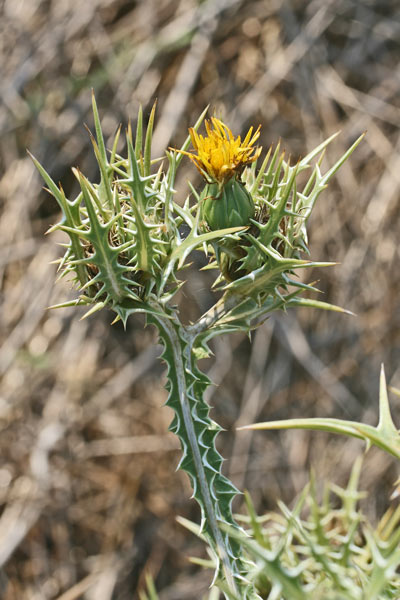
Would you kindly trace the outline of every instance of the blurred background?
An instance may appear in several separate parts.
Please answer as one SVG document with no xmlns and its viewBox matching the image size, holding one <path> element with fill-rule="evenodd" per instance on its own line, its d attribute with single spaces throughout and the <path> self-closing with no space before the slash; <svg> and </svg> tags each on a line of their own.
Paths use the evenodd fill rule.
<svg viewBox="0 0 400 600">
<path fill-rule="evenodd" d="M 216 360 L 202 365 L 218 385 L 209 391 L 213 417 L 227 429 L 218 439 L 227 473 L 241 489 L 248 488 L 259 511 L 275 509 L 278 497 L 290 504 L 308 480 L 311 466 L 319 482 L 330 479 L 343 486 L 362 444 L 354 440 L 307 432 L 235 432 L 236 427 L 250 422 L 292 417 L 330 416 L 376 423 L 379 368 L 383 361 L 390 384 L 400 387 L 400 251 L 399 247 L 400 169 L 400 6 L 397 0 L 143 0 L 134 2 L 125 0 L 3 0 L 0 5 L 0 201 L 1 348 L 0 353 L 0 597 L 5 600 L 128 600 L 137 598 L 147 571 L 153 574 L 161 600 L 189 600 L 206 594 L 211 575 L 188 562 L 188 556 L 205 556 L 203 544 L 174 521 L 178 514 L 197 521 L 198 513 L 186 475 L 174 472 L 180 456 L 175 438 L 166 431 L 172 414 L 163 406 L 165 375 L 154 333 L 140 318 L 130 319 L 126 334 L 120 324 L 110 327 L 113 315 L 105 311 L 80 322 L 81 309 L 45 310 L 50 305 L 75 297 L 67 282 L 54 284 L 62 234 L 43 235 L 61 217 L 55 201 L 41 189 L 43 184 L 26 153 L 28 147 L 71 198 L 77 190 L 70 168 L 78 164 L 87 176 L 98 179 L 86 125 L 93 129 L 90 88 L 94 88 L 107 140 L 120 124 L 134 123 L 140 103 L 146 116 L 158 98 L 153 157 L 160 156 L 167 145 L 180 145 L 206 104 L 227 122 L 237 135 L 252 125 L 262 124 L 261 142 L 265 149 L 281 140 L 287 154 L 296 160 L 334 132 L 342 130 L 324 157 L 325 169 L 366 129 L 368 135 L 318 202 L 310 223 L 311 258 L 341 264 L 307 274 L 309 281 L 318 280 L 323 299 L 352 310 L 356 317 L 303 309 L 273 316 L 254 335 L 251 344 L 245 336 L 224 337 L 215 343 Z M 363 507 L 372 521 L 387 508 L 397 471 L 393 460 L 373 449 L 365 458 L 361 487 L 370 493 Z M 183 319 L 193 319 L 213 303 L 208 275 L 199 276 L 194 265 L 181 297 Z M 177 201 L 185 199 L 188 178 L 200 184 L 195 168 L 187 160 L 177 186 Z M 394 418 L 400 423 L 399 401 L 392 397 Z M 239 497 L 234 509 L 244 510 Z"/>
</svg>

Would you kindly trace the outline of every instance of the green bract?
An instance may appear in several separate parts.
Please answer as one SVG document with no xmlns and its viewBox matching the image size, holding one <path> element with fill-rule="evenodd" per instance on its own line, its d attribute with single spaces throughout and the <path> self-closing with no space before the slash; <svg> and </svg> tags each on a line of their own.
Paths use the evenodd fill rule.
<svg viewBox="0 0 400 600">
<path fill-rule="evenodd" d="M 241 227 L 250 225 L 250 218 L 254 217 L 255 211 L 254 203 L 251 195 L 242 183 L 234 177 L 221 186 L 219 183 L 213 183 L 206 185 L 201 195 L 202 207 L 202 215 L 211 230 L 223 229 L 229 227 Z"/>
</svg>

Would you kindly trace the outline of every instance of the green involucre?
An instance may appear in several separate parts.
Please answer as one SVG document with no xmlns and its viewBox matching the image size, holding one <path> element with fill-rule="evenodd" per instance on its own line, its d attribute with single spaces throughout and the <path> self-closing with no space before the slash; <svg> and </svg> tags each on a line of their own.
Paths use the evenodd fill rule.
<svg viewBox="0 0 400 600">
<path fill-rule="evenodd" d="M 238 227 L 245 226 L 250 224 L 250 218 L 253 218 L 255 213 L 255 206 L 252 198 L 242 182 L 233 177 L 221 187 L 218 183 L 211 183 L 206 186 L 201 194 L 202 210 L 202 214 L 203 218 L 207 223 L 211 230 L 216 230 L 231 227 Z"/>
</svg>

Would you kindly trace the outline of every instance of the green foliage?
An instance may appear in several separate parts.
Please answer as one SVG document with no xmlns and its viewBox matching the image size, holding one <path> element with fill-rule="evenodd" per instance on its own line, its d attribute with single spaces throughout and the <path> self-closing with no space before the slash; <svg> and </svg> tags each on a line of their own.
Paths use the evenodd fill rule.
<svg viewBox="0 0 400 600">
<path fill-rule="evenodd" d="M 246 575 L 254 584 L 261 598 L 268 600 L 382 600 L 394 600 L 400 597 L 400 549 L 400 507 L 388 509 L 375 528 L 368 522 L 359 506 L 360 500 L 366 497 L 366 493 L 358 491 L 358 485 L 362 463 L 361 457 L 355 462 L 347 487 L 343 489 L 334 484 L 317 485 L 314 474 L 291 510 L 282 502 L 278 502 L 280 512 L 271 512 L 261 516 L 257 516 L 249 494 L 245 494 L 248 515 L 236 517 L 246 530 L 246 534 L 238 530 L 223 526 L 223 530 L 239 543 L 250 567 Z M 192 523 L 180 518 L 180 523 L 198 535 L 200 530 Z M 203 561 L 203 567 L 213 568 L 213 564 Z M 241 596 L 229 595 L 234 600 L 240 600 Z"/>
<path fill-rule="evenodd" d="M 227 598 L 253 599 L 260 598 L 253 585 L 246 577 L 250 567 L 243 559 L 243 533 L 232 516 L 231 505 L 237 490 L 222 472 L 223 461 L 214 444 L 220 427 L 210 419 L 204 392 L 210 382 L 197 366 L 197 360 L 209 354 L 208 343 L 214 336 L 233 331 L 249 331 L 274 311 L 302 305 L 334 310 L 342 310 L 328 304 L 301 297 L 302 292 L 314 290 L 313 286 L 295 280 L 295 270 L 328 264 L 304 260 L 300 255 L 307 250 L 306 223 L 316 199 L 333 175 L 359 143 L 361 137 L 326 174 L 320 174 L 321 155 L 334 136 L 325 142 L 294 166 L 285 161 L 278 149 L 269 152 L 258 171 L 255 161 L 241 173 L 240 192 L 247 202 L 246 222 L 253 216 L 246 228 L 242 220 L 226 221 L 220 213 L 211 228 L 203 219 L 206 200 L 193 189 L 183 206 L 174 200 L 175 177 L 190 142 L 189 136 L 179 151 L 166 151 L 167 170 L 159 160 L 151 160 L 151 145 L 155 111 L 153 106 L 146 128 L 141 109 L 138 114 L 135 139 L 129 126 L 126 136 L 127 157 L 117 154 L 120 131 L 116 134 L 110 152 L 106 148 L 96 103 L 93 95 L 95 137 L 91 137 L 99 169 L 99 183 L 90 182 L 78 169 L 73 170 L 81 188 L 76 198 L 70 201 L 36 159 L 32 157 L 49 190 L 61 207 L 62 219 L 51 230 L 59 229 L 68 235 L 65 253 L 59 262 L 60 277 L 71 276 L 79 292 L 78 299 L 58 306 L 84 305 L 88 308 L 87 316 L 105 307 L 110 308 L 125 325 L 129 316 L 137 312 L 146 313 L 147 322 L 156 326 L 164 346 L 163 358 L 168 368 L 168 404 L 176 413 L 170 429 L 180 438 L 183 456 L 179 466 L 191 477 L 194 496 L 200 506 L 202 518 L 200 530 L 209 544 L 214 559 L 216 582 Z M 210 268 L 218 268 L 216 284 L 219 296 L 214 306 L 191 325 L 183 326 L 172 300 L 182 283 L 181 273 L 188 266 L 193 251 L 203 251 L 210 257 Z M 318 155 L 320 157 L 300 193 L 297 178 Z M 296 598 L 297 582 L 281 584 L 292 598 Z M 275 564 L 282 580 L 287 580 L 280 564 Z M 205 111 L 193 128 L 196 132 L 204 117 Z M 226 197 L 225 210 L 231 209 Z M 155 595 L 149 586 L 150 598 Z"/>
<path fill-rule="evenodd" d="M 245 170 L 242 177 L 248 191 L 252 195 L 255 207 L 255 215 L 249 228 L 240 234 L 225 236 L 223 240 L 214 242 L 215 265 L 221 269 L 221 275 L 218 282 L 227 295 L 253 297 L 259 304 L 272 297 L 280 297 L 290 304 L 293 297 L 291 292 L 295 287 L 300 291 L 314 288 L 305 286 L 293 277 L 295 270 L 317 266 L 329 266 L 329 263 L 316 263 L 301 259 L 301 254 L 308 252 L 306 224 L 316 200 L 322 191 L 326 188 L 329 181 L 362 140 L 363 135 L 359 137 L 347 152 L 325 174 L 321 174 L 321 163 L 325 149 L 336 136 L 334 135 L 293 166 L 279 154 L 280 148 L 278 144 L 273 155 L 271 148 L 257 173 L 257 161 Z M 311 169 L 308 180 L 300 186 L 298 179 L 300 175 Z M 319 156 L 319 161 L 311 168 L 310 162 Z"/>
<path fill-rule="evenodd" d="M 260 518 L 256 515 L 249 496 L 246 495 L 249 517 L 245 520 L 253 537 L 242 538 L 241 545 L 257 565 L 248 577 L 254 582 L 262 598 L 281 600 L 304 599 L 339 600 L 360 600 L 397 599 L 400 594 L 400 576 L 397 572 L 400 562 L 400 509 L 390 509 L 382 518 L 377 527 L 373 528 L 367 521 L 358 505 L 359 500 L 366 495 L 358 490 L 358 483 L 362 462 L 360 458 L 355 464 L 347 488 L 343 489 L 333 484 L 325 485 L 322 495 L 322 501 L 318 501 L 317 487 L 315 477 L 305 488 L 292 510 L 279 501 L 280 513 L 270 513 Z M 236 540 L 239 534 L 231 532 Z"/>
<path fill-rule="evenodd" d="M 307 429 L 324 431 L 354 437 L 365 441 L 368 449 L 371 445 L 375 445 L 400 460 L 400 434 L 393 422 L 388 399 L 385 375 L 383 366 L 382 365 L 380 380 L 379 405 L 379 421 L 376 427 L 361 423 L 331 418 L 290 419 L 290 420 L 273 421 L 244 426 L 240 429 L 266 430 L 279 429 Z"/>
</svg>

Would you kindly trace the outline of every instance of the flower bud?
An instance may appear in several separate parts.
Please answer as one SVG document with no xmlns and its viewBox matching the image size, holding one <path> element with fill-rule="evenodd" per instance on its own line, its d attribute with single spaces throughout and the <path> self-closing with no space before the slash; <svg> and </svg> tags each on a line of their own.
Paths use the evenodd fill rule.
<svg viewBox="0 0 400 600">
<path fill-rule="evenodd" d="M 206 186 L 201 194 L 202 208 L 202 217 L 206 222 L 211 230 L 226 229 L 224 228 L 246 226 L 250 224 L 249 219 L 254 217 L 255 209 L 253 200 L 243 183 L 233 177 L 222 185 L 215 183 L 211 183 Z"/>
</svg>

